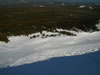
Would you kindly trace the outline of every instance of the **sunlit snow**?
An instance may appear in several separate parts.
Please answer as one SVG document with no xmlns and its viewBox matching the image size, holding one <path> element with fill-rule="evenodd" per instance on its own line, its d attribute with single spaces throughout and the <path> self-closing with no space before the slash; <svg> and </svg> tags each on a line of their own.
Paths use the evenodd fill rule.
<svg viewBox="0 0 100 75">
<path fill-rule="evenodd" d="M 87 32 L 82 32 L 68 31 L 70 32 L 71 32 L 77 35 L 78 36 L 64 36 L 64 35 L 53 37 L 43 38 L 39 37 L 32 39 L 29 38 L 33 35 L 35 34 L 32 34 L 28 36 L 16 36 L 18 37 L 13 36 L 9 37 L 10 42 L 8 43 L 0 42 L 0 68 L 10 66 L 15 66 L 31 63 L 39 61 L 46 60 L 50 58 L 64 56 L 69 56 L 78 55 L 91 52 L 98 51 L 100 48 L 100 31 L 96 31 L 91 33 Z M 51 34 L 49 31 L 49 33 L 45 31 L 43 32 L 46 34 Z M 62 29 L 59 29 L 57 30 L 62 31 Z M 65 30 L 67 31 L 69 30 Z M 37 34 L 39 34 L 38 32 Z"/>
</svg>

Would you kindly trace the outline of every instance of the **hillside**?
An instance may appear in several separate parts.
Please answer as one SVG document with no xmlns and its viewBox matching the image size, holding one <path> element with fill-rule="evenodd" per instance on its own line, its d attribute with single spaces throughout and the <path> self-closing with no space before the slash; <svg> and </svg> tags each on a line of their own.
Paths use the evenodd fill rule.
<svg viewBox="0 0 100 75">
<path fill-rule="evenodd" d="M 98 3 L 96 4 L 100 3 L 100 0 L 0 0 L 0 3 L 3 5 L 13 5 L 21 3 L 34 3 L 47 2 L 67 2 L 74 3 L 72 2 L 77 3 Z"/>
</svg>

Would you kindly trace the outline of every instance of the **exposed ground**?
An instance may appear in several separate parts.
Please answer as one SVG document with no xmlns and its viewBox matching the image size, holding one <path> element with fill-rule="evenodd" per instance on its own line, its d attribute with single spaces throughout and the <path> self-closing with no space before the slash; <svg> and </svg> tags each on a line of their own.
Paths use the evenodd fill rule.
<svg viewBox="0 0 100 75">
<path fill-rule="evenodd" d="M 44 31 L 43 30 L 52 32 L 56 32 L 57 27 L 58 29 L 66 29 L 71 30 L 71 29 L 75 30 L 79 29 L 83 31 L 87 31 L 94 30 L 92 31 L 98 30 L 95 25 L 96 24 L 98 23 L 98 20 L 100 20 L 100 12 L 99 7 L 97 8 L 92 9 L 86 8 L 81 8 L 73 6 L 74 7 L 70 6 L 72 7 L 48 7 L 40 8 L 42 7 L 25 8 L 0 8 L 0 40 L 4 41 L 4 40 L 8 41 L 7 38 L 7 36 L 16 35 L 27 35 L 33 33 L 40 32 Z"/>
</svg>

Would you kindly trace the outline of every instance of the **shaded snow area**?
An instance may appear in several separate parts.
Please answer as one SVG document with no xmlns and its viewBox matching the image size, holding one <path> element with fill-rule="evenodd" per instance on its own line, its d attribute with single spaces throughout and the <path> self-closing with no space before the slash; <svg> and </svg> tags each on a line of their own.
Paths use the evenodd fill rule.
<svg viewBox="0 0 100 75">
<path fill-rule="evenodd" d="M 78 36 L 64 36 L 64 35 L 53 37 L 43 38 L 39 37 L 32 39 L 29 38 L 33 35 L 35 34 L 32 34 L 28 36 L 16 36 L 18 37 L 13 36 L 9 37 L 10 42 L 8 43 L 0 42 L 0 68 L 11 66 L 17 66 L 25 64 L 27 64 L 39 61 L 51 59 L 50 58 L 56 57 L 69 56 L 79 55 L 92 52 L 97 51 L 100 49 L 100 31 L 96 31 L 91 33 L 87 32 L 81 32 L 69 31 L 71 32 L 77 35 Z M 49 33 L 45 31 L 44 31 L 45 34 L 51 34 L 53 33 Z M 60 31 L 60 30 L 62 31 L 61 29 L 57 29 Z M 40 33 L 35 33 L 38 34 Z"/>
</svg>

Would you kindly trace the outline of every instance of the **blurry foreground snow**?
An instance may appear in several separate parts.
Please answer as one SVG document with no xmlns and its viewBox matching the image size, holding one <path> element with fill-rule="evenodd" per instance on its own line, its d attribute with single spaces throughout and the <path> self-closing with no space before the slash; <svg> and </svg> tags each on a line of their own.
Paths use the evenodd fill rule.
<svg viewBox="0 0 100 75">
<path fill-rule="evenodd" d="M 91 33 L 89 32 L 82 32 L 68 31 L 71 32 L 77 35 L 78 36 L 64 36 L 64 35 L 53 37 L 44 38 L 38 37 L 34 39 L 30 39 L 31 36 L 35 34 L 32 34 L 28 36 L 16 36 L 18 37 L 13 36 L 9 37 L 10 42 L 8 43 L 0 42 L 0 68 L 10 66 L 17 66 L 19 65 L 31 63 L 39 61 L 46 60 L 50 58 L 57 57 L 65 56 L 69 56 L 80 55 L 86 53 L 97 51 L 100 49 L 100 31 L 96 31 Z M 45 34 L 53 34 L 51 33 L 44 31 Z M 62 29 L 58 29 L 56 30 L 62 31 Z M 36 33 L 35 35 L 38 34 L 40 33 Z M 99 27 L 99 23 L 97 26 Z"/>
</svg>

